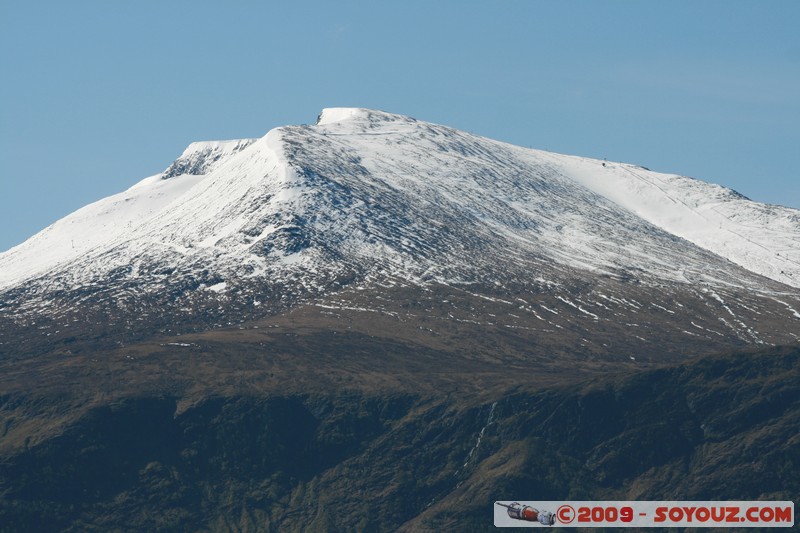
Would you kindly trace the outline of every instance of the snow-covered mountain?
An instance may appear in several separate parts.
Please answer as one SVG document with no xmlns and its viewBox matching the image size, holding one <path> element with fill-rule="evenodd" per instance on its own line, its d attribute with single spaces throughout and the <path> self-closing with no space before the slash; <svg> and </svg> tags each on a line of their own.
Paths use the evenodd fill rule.
<svg viewBox="0 0 800 533">
<path fill-rule="evenodd" d="M 208 306 L 215 298 L 234 297 L 252 307 L 290 302 L 297 298 L 323 296 L 343 287 L 378 285 L 527 286 L 539 291 L 603 279 L 652 287 L 709 288 L 723 307 L 731 310 L 719 290 L 738 291 L 766 299 L 792 321 L 800 319 L 800 211 L 753 202 L 728 189 L 689 178 L 653 172 L 637 166 L 526 149 L 403 116 L 357 108 L 324 109 L 316 124 L 275 128 L 262 138 L 193 144 L 164 172 L 144 179 L 126 191 L 91 204 L 62 219 L 20 245 L 0 255 L 0 312 L 19 322 L 21 314 L 48 314 L 86 302 L 109 301 L 124 310 L 148 295 L 168 301 L 188 297 L 185 313 L 197 313 L 195 294 Z M 580 311 L 597 318 L 597 312 L 584 308 Z"/>
</svg>

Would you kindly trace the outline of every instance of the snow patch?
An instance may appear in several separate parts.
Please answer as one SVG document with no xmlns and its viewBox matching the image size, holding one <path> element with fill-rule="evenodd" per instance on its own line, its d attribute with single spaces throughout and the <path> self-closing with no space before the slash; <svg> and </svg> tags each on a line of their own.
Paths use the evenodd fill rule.
<svg viewBox="0 0 800 533">
<path fill-rule="evenodd" d="M 225 282 L 221 282 L 216 284 L 206 287 L 206 291 L 207 290 L 218 293 L 224 292 L 227 288 L 227 283 Z"/>
<path fill-rule="evenodd" d="M 316 125 L 326 125 L 355 119 L 364 118 L 370 115 L 370 110 L 359 108 L 352 108 L 341 107 L 337 108 L 327 108 L 323 109 L 319 116 Z"/>
</svg>

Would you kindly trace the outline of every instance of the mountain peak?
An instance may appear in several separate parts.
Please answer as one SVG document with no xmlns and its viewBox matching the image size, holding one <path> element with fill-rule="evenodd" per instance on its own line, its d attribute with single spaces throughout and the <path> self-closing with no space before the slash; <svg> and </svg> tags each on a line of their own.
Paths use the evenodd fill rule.
<svg viewBox="0 0 800 533">
<path fill-rule="evenodd" d="M 0 291 L 16 286 L 42 295 L 50 291 L 111 283 L 111 273 L 137 284 L 167 283 L 180 273 L 189 285 L 233 279 L 301 280 L 303 287 L 319 286 L 338 276 L 353 280 L 368 273 L 411 282 L 526 278 L 532 265 L 552 271 L 553 265 L 586 273 L 657 283 L 691 283 L 708 280 L 734 286 L 776 289 L 755 274 L 782 283 L 784 288 L 800 286 L 800 212 L 720 193 L 721 187 L 633 166 L 521 148 L 396 114 L 362 108 L 326 108 L 315 126 L 279 126 L 261 138 L 192 143 L 164 172 L 146 179 L 128 190 L 85 207 L 0 256 Z"/>
<path fill-rule="evenodd" d="M 207 174 L 215 168 L 217 163 L 225 159 L 229 156 L 238 153 L 252 144 L 258 139 L 237 139 L 233 140 L 192 142 L 179 157 L 163 172 L 162 179 L 167 179 L 182 175 L 194 175 Z"/>
<path fill-rule="evenodd" d="M 416 122 L 416 120 L 410 117 L 386 112 L 364 108 L 334 107 L 323 109 L 319 115 L 316 124 L 320 126 L 341 123 L 357 123 L 371 125 L 388 122 Z"/>
<path fill-rule="evenodd" d="M 560 338 L 560 330 L 586 323 L 586 340 L 596 324 L 617 324 L 623 311 L 631 324 L 645 323 L 640 342 L 656 346 L 660 337 L 678 331 L 686 342 L 713 343 L 724 327 L 738 343 L 794 342 L 800 306 L 800 211 L 748 201 L 711 184 L 628 165 L 527 149 L 399 115 L 359 108 L 324 109 L 317 125 L 279 126 L 260 139 L 193 143 L 167 170 L 125 191 L 82 208 L 0 256 L 0 323 L 25 323 L 38 340 L 42 319 L 58 320 L 54 335 L 92 308 L 99 328 L 124 320 L 131 334 L 156 327 L 201 327 L 245 321 L 317 299 L 339 298 L 343 291 L 398 290 L 411 287 L 452 292 L 483 293 L 489 303 L 512 307 L 497 311 L 521 322 L 506 324 Z M 447 305 L 454 317 L 449 325 L 480 319 Z M 376 312 L 375 299 L 345 305 Z M 598 350 L 617 353 L 616 344 L 600 344 Z M 500 315 L 494 311 L 484 319 L 494 325 Z"/>
</svg>

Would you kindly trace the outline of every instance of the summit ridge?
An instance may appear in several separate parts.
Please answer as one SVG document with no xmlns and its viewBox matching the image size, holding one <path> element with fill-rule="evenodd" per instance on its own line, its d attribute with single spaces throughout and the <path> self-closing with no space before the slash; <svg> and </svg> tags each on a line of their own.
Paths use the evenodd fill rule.
<svg viewBox="0 0 800 533">
<path fill-rule="evenodd" d="M 620 303 L 631 290 L 660 292 L 646 297 L 663 310 L 685 297 L 714 306 L 700 335 L 712 337 L 716 318 L 745 343 L 797 339 L 795 327 L 776 326 L 773 340 L 756 324 L 767 310 L 780 322 L 796 320 L 800 306 L 800 211 L 753 202 L 723 187 L 676 175 L 654 172 L 638 166 L 528 149 L 400 115 L 359 108 L 323 109 L 316 124 L 278 127 L 259 139 L 193 143 L 163 172 L 145 179 L 127 190 L 84 207 L 0 255 L 0 318 L 32 327 L 38 317 L 69 315 L 80 301 L 130 323 L 130 315 L 156 305 L 179 315 L 181 320 L 234 323 L 317 299 L 329 299 L 343 290 L 376 287 L 480 287 L 538 295 L 545 310 L 564 305 L 581 320 L 613 320 L 614 311 L 603 303 L 613 285 Z M 573 300 L 576 293 L 591 295 L 592 305 Z M 699 323 L 687 316 L 686 335 Z M 738 301 L 748 309 L 734 310 L 730 301 Z"/>
</svg>

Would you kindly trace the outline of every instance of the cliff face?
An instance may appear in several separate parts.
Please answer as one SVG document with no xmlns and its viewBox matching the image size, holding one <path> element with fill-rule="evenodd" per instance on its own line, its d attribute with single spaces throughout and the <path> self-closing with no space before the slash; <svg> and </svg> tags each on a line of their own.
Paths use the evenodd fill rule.
<svg viewBox="0 0 800 533">
<path fill-rule="evenodd" d="M 492 503 L 499 499 L 794 499 L 800 492 L 796 464 L 800 418 L 800 351 L 775 349 L 763 352 L 703 358 L 675 366 L 545 388 L 532 387 L 522 379 L 513 387 L 491 388 L 480 395 L 396 390 L 378 393 L 373 390 L 323 391 L 283 395 L 220 395 L 189 403 L 170 396 L 132 396 L 87 409 L 58 433 L 6 451 L 0 470 L 0 519 L 6 531 L 184 531 L 380 531 L 492 531 Z M 14 426 L 49 423 L 44 415 L 21 418 L 20 413 L 43 408 L 33 394 L 16 394 L 2 398 L 7 438 Z"/>
</svg>

